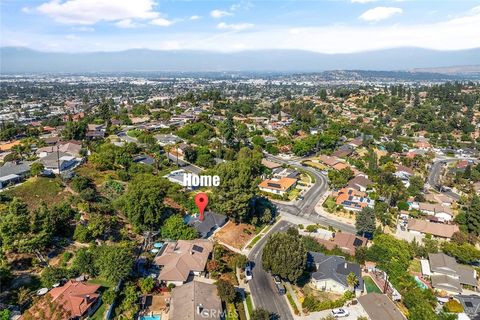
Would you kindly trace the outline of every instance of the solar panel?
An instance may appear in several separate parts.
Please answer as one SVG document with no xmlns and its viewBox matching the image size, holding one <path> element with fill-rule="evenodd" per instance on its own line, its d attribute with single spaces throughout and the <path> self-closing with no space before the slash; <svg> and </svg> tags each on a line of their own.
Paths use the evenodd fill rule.
<svg viewBox="0 0 480 320">
<path fill-rule="evenodd" d="M 277 188 L 281 188 L 281 185 L 277 183 L 273 183 L 269 182 L 266 184 L 271 187 Z"/>
<path fill-rule="evenodd" d="M 470 308 L 474 306 L 473 305 L 472 302 L 468 301 L 466 301 L 464 302 L 466 307 Z"/>
<path fill-rule="evenodd" d="M 353 243 L 354 246 L 357 247 L 362 245 L 363 243 L 363 241 L 357 238 L 356 237 Z"/>
<path fill-rule="evenodd" d="M 192 250 L 197 252 L 202 253 L 203 251 L 203 247 L 197 246 L 198 245 L 193 245 Z"/>
</svg>

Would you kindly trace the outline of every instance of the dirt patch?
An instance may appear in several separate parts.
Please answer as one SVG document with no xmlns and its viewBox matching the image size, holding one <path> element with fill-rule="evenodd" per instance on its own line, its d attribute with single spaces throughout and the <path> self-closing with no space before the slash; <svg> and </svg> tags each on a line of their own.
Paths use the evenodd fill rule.
<svg viewBox="0 0 480 320">
<path fill-rule="evenodd" d="M 255 235 L 255 227 L 251 225 L 245 224 L 236 224 L 232 221 L 228 221 L 226 225 L 220 230 L 215 234 L 214 239 L 230 246 L 238 249 L 242 249 Z"/>
</svg>

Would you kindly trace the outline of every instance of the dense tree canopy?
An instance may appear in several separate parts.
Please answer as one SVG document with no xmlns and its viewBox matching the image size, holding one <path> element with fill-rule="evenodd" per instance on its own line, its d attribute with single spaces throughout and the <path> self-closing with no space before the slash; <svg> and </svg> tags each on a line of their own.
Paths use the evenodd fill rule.
<svg viewBox="0 0 480 320">
<path fill-rule="evenodd" d="M 295 282 L 302 274 L 305 267 L 307 254 L 302 241 L 298 235 L 280 232 L 270 236 L 263 250 L 262 261 L 263 268 L 272 272 L 272 273 L 290 281 Z"/>
</svg>

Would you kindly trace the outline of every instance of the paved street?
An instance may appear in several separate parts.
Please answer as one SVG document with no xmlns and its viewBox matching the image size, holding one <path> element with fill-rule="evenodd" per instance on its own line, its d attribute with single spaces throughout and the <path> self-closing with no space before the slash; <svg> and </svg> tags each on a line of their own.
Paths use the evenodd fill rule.
<svg viewBox="0 0 480 320">
<path fill-rule="evenodd" d="M 250 261 L 254 261 L 253 278 L 249 283 L 251 293 L 255 307 L 256 308 L 262 308 L 277 315 L 281 320 L 294 319 L 291 313 L 285 297 L 279 295 L 274 285 L 271 275 L 262 269 L 262 252 L 269 235 L 277 232 L 286 231 L 289 227 L 294 225 L 284 221 L 280 221 L 263 237 L 251 251 L 248 257 Z"/>
</svg>

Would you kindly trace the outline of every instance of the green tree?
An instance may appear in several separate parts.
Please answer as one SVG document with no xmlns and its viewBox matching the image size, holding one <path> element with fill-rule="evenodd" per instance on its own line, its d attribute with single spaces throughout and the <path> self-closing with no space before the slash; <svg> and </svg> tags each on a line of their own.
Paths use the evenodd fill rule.
<svg viewBox="0 0 480 320">
<path fill-rule="evenodd" d="M 109 281 L 115 283 L 126 278 L 129 274 L 133 265 L 134 260 L 131 249 L 122 245 L 102 245 L 95 250 L 95 266 L 98 270 L 100 276 Z"/>
<path fill-rule="evenodd" d="M 476 235 L 480 235 L 480 196 L 476 195 L 473 195 L 470 201 L 470 202 L 466 208 L 465 211 L 467 226 L 468 231 L 475 234 Z"/>
<path fill-rule="evenodd" d="M 236 290 L 234 286 L 229 282 L 225 280 L 221 279 L 216 282 L 216 284 L 219 296 L 221 300 L 227 303 L 233 303 L 236 297 Z"/>
<path fill-rule="evenodd" d="M 72 263 L 72 269 L 79 273 L 80 274 L 86 274 L 91 276 L 95 276 L 97 274 L 94 263 L 94 257 L 90 250 L 86 248 L 80 248 L 76 253 Z"/>
<path fill-rule="evenodd" d="M 170 184 L 168 180 L 148 174 L 141 174 L 136 177 L 128 186 L 124 195 L 120 197 L 117 203 L 120 209 L 127 217 L 130 222 L 135 226 L 142 229 L 157 229 L 161 224 L 167 215 L 167 210 L 163 202 Z"/>
<path fill-rule="evenodd" d="M 255 309 L 252 313 L 250 319 L 253 320 L 270 320 L 270 313 L 267 311 L 263 309 Z"/>
<path fill-rule="evenodd" d="M 142 293 L 143 294 L 147 294 L 152 292 L 155 286 L 155 279 L 149 276 L 150 277 L 143 278 L 139 280 L 139 286 Z"/>
<path fill-rule="evenodd" d="M 373 209 L 369 207 L 364 207 L 361 211 L 357 212 L 356 217 L 356 224 L 357 234 L 362 235 L 366 234 L 367 233 L 373 234 L 376 228 L 375 221 L 375 213 Z"/>
<path fill-rule="evenodd" d="M 35 162 L 31 165 L 30 170 L 30 171 L 33 176 L 37 176 L 41 174 L 44 170 L 44 165 L 42 163 L 38 162 Z"/>
<path fill-rule="evenodd" d="M 346 280 L 348 285 L 351 289 L 353 291 L 358 284 L 359 283 L 359 279 L 357 277 L 355 273 L 352 272 L 348 274 Z"/>
<path fill-rule="evenodd" d="M 108 305 L 112 304 L 115 299 L 116 295 L 114 288 L 110 288 L 104 291 L 102 295 L 102 301 Z"/>
<path fill-rule="evenodd" d="M 256 194 L 258 181 L 257 176 L 260 172 L 260 159 L 256 158 L 251 158 L 247 159 L 243 159 L 220 164 L 206 174 L 214 174 L 219 176 L 221 183 L 212 196 L 212 209 L 223 213 L 237 221 L 244 221 L 249 217 L 251 201 Z M 243 155 L 242 149 L 239 153 L 239 157 Z"/>
<path fill-rule="evenodd" d="M 161 234 L 163 238 L 175 240 L 189 240 L 196 239 L 198 236 L 197 231 L 192 227 L 186 225 L 181 215 L 175 214 L 166 219 L 164 224 L 161 229 Z"/>
<path fill-rule="evenodd" d="M 264 269 L 269 270 L 274 274 L 278 275 L 283 278 L 293 282 L 299 279 L 303 272 L 305 267 L 307 254 L 300 237 L 292 234 L 280 232 L 274 234 L 269 237 L 263 251 L 262 258 L 262 262 Z"/>
</svg>

